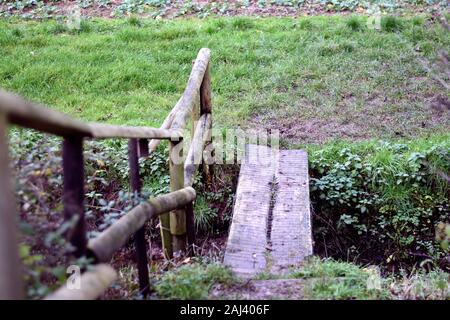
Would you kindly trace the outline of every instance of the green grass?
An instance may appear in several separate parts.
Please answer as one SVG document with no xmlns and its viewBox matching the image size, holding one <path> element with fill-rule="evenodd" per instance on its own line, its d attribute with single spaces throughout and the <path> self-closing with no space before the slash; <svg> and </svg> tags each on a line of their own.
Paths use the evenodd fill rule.
<svg viewBox="0 0 450 320">
<path fill-rule="evenodd" d="M 432 59 L 439 48 L 449 48 L 450 39 L 439 25 L 418 23 L 418 19 L 389 18 L 383 21 L 383 31 L 370 30 L 365 26 L 366 17 L 327 17 L 267 19 L 237 17 L 200 20 L 155 21 L 142 19 L 96 20 L 84 20 L 80 30 L 70 31 L 63 24 L 53 21 L 1 20 L 0 25 L 0 86 L 85 120 L 122 124 L 158 126 L 179 98 L 185 87 L 192 63 L 199 49 L 206 46 L 212 49 L 212 73 L 215 123 L 219 126 L 251 125 L 255 123 L 260 127 L 280 127 L 298 124 L 297 132 L 304 132 L 311 121 L 320 121 L 313 128 L 336 127 L 334 132 L 312 131 L 304 139 L 296 133 L 290 141 L 322 141 L 349 133 L 347 124 L 351 122 L 357 132 L 356 137 L 397 136 L 398 132 L 406 136 L 448 130 L 448 125 L 443 120 L 437 123 L 432 121 L 425 99 L 440 91 L 439 87 L 429 79 L 415 59 L 414 47 L 420 47 L 424 56 Z"/>
<path fill-rule="evenodd" d="M 314 299 L 335 299 L 339 300 L 352 299 L 377 299 L 388 298 L 389 294 L 386 288 L 381 287 L 377 288 L 368 288 L 368 280 L 371 275 L 370 269 L 365 269 L 351 263 L 328 260 L 322 260 L 315 258 L 309 260 L 307 264 L 290 275 L 295 278 L 307 279 L 304 291 L 307 298 Z"/>
<path fill-rule="evenodd" d="M 344 262 L 327 259 L 322 260 L 313 256 L 301 267 L 289 274 L 291 278 L 306 279 L 304 291 L 306 299 L 326 299 L 341 300 L 356 299 L 360 300 L 373 299 L 446 299 L 450 298 L 450 289 L 449 284 L 450 274 L 440 271 L 434 271 L 427 273 L 419 272 L 415 272 L 409 275 L 395 276 L 388 275 L 382 276 L 377 268 L 372 266 L 362 267 L 348 262 Z"/>
<path fill-rule="evenodd" d="M 179 267 L 171 271 L 166 272 L 156 286 L 156 291 L 159 296 L 170 299 L 204 299 L 208 297 L 208 293 L 212 285 L 216 283 L 229 284 L 233 283 L 235 281 L 230 270 L 218 263 L 203 264 L 195 263 L 194 264 L 186 265 Z"/>
</svg>

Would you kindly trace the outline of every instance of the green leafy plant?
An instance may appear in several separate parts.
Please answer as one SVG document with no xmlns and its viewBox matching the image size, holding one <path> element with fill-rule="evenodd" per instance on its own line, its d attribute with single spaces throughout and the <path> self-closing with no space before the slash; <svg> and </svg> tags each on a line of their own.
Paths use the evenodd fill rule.
<svg viewBox="0 0 450 320">
<path fill-rule="evenodd" d="M 435 240 L 434 230 L 438 223 L 448 221 L 449 214 L 448 191 L 448 182 L 437 174 L 440 170 L 447 173 L 450 169 L 448 141 L 439 143 L 421 142 L 406 144 L 379 142 L 357 146 L 336 148 L 332 147 L 323 149 L 314 153 L 311 167 L 312 171 L 311 189 L 315 212 L 315 227 L 314 231 L 319 250 L 326 250 L 328 255 L 344 258 L 348 258 L 380 264 L 400 266 L 404 263 L 410 266 L 415 262 L 427 260 L 446 269 L 446 254 Z"/>
</svg>

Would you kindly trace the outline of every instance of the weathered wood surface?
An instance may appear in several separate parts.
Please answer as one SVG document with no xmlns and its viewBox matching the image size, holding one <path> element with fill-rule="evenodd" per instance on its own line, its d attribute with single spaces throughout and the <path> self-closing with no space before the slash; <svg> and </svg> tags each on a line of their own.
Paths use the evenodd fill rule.
<svg viewBox="0 0 450 320">
<path fill-rule="evenodd" d="M 157 128 L 145 127 L 136 127 L 101 124 L 93 123 L 89 124 L 90 130 L 90 137 L 99 139 L 112 138 L 133 138 L 162 139 L 178 139 L 182 138 L 182 132 L 173 130 Z"/>
<path fill-rule="evenodd" d="M 182 137 L 182 130 L 170 130 L 169 126 L 161 128 L 140 127 L 136 127 L 113 125 L 94 123 L 86 123 L 72 118 L 64 114 L 41 105 L 27 101 L 19 96 L 0 90 L 0 112 L 4 112 L 10 122 L 21 126 L 38 130 L 45 132 L 62 136 L 75 136 L 95 138 L 135 138 L 160 139 L 178 139 Z"/>
<path fill-rule="evenodd" d="M 150 293 L 149 274 L 148 269 L 147 248 L 145 236 L 145 223 L 134 235 L 134 240 L 136 257 L 138 270 L 138 275 L 140 292 L 145 298 Z M 137 139 L 131 138 L 133 139 L 129 139 L 128 146 L 129 175 L 130 181 L 130 186 L 134 196 L 140 196 L 141 192 L 141 182 L 139 166 L 139 158 L 138 153 L 139 147 L 139 143 Z"/>
<path fill-rule="evenodd" d="M 275 173 L 275 180 L 277 184 L 277 190 L 274 203 L 271 236 L 271 243 L 272 273 L 281 273 L 287 266 L 297 265 L 307 256 L 312 254 L 312 237 L 311 230 L 308 167 L 307 153 L 303 150 L 279 150 L 279 158 L 277 169 Z"/>
<path fill-rule="evenodd" d="M 207 141 L 211 135 L 209 131 L 211 128 L 211 114 L 203 114 L 197 123 L 194 135 L 188 152 L 184 166 L 184 186 L 191 186 L 193 185 L 198 168 L 202 161 L 202 157 L 204 148 Z"/>
<path fill-rule="evenodd" d="M 204 75 L 206 71 L 209 62 L 210 56 L 210 50 L 206 48 L 202 48 L 199 52 L 195 62 L 185 90 L 182 97 L 177 104 L 176 108 L 178 112 L 174 116 L 171 126 L 171 128 L 179 130 L 185 128 L 188 118 L 200 94 L 200 88 L 202 84 Z"/>
<path fill-rule="evenodd" d="M 200 91 L 210 90 L 210 78 L 209 73 L 207 73 L 211 52 L 209 48 L 202 48 L 199 52 L 195 61 L 185 90 L 182 96 L 164 121 L 160 128 L 163 129 L 184 129 L 188 118 L 198 99 L 203 95 L 205 103 L 210 102 L 210 95 L 201 94 Z M 160 142 L 160 140 L 152 140 L 149 145 L 149 149 L 150 153 L 155 150 Z M 204 79 L 205 75 L 207 77 L 206 82 Z"/>
<path fill-rule="evenodd" d="M 6 119 L 4 114 L 0 113 L 0 300 L 9 299 L 19 299 L 23 297 L 22 276 L 21 272 L 22 268 L 19 258 L 18 251 L 18 246 L 17 223 L 16 219 L 17 215 L 12 190 L 12 182 L 8 160 L 8 150 L 6 132 Z"/>
<path fill-rule="evenodd" d="M 205 70 L 203 80 L 201 84 L 200 91 L 200 112 L 201 114 L 210 113 L 212 112 L 212 105 L 211 96 L 212 92 L 211 87 L 211 79 L 209 67 L 209 63 L 208 63 Z"/>
<path fill-rule="evenodd" d="M 267 226 L 267 221 L 269 213 L 270 205 L 272 183 L 275 169 L 274 152 L 268 147 L 252 145 L 247 145 L 244 162 L 241 164 L 241 168 L 233 213 L 232 223 L 230 229 L 224 260 L 225 264 L 230 266 L 237 274 L 244 276 L 250 276 L 264 271 L 266 267 L 267 241 L 266 242 Z M 266 168 L 262 168 L 261 163 L 267 163 Z"/>
<path fill-rule="evenodd" d="M 250 277 L 262 272 L 282 273 L 284 269 L 301 262 L 304 258 L 312 253 L 312 244 L 309 199 L 307 153 L 302 150 L 295 150 L 277 151 L 264 146 L 246 145 L 245 162 L 241 166 L 232 221 L 224 259 L 224 263 L 232 268 L 237 275 L 244 277 Z"/>
<path fill-rule="evenodd" d="M 63 136 L 66 135 L 71 135 L 90 136 L 90 129 L 88 124 L 74 119 L 64 114 L 37 104 L 28 101 L 16 95 L 0 90 L 0 111 L 6 114 L 9 122 L 25 127 L 34 129 L 45 132 Z"/>
<path fill-rule="evenodd" d="M 201 120 L 202 131 L 198 130 L 197 139 L 203 150 L 204 136 L 210 136 L 210 131 L 205 129 L 211 127 L 211 78 L 209 72 L 210 50 L 204 47 L 199 52 L 194 64 L 185 90 L 182 96 L 159 128 L 119 126 L 95 123 L 86 123 L 72 118 L 64 114 L 41 105 L 27 101 L 19 96 L 0 90 L 0 135 L 9 123 L 64 137 L 63 157 L 64 161 L 64 193 L 65 217 L 78 225 L 67 234 L 77 249 L 78 255 L 87 254 L 95 258 L 97 262 L 109 261 L 116 250 L 123 246 L 133 234 L 135 234 L 138 256 L 142 258 L 145 253 L 143 226 L 148 219 L 161 215 L 162 234 L 170 234 L 162 239 L 164 244 L 169 240 L 169 245 L 164 245 L 166 256 L 170 257 L 172 249 L 169 238 L 172 238 L 175 251 L 186 249 L 186 228 L 189 227 L 189 244 L 193 244 L 194 235 L 193 204 L 195 197 L 195 190 L 191 187 L 184 187 L 184 163 L 171 163 L 171 193 L 142 203 L 134 208 L 96 238 L 86 243 L 83 208 L 83 169 L 82 147 L 84 138 L 130 138 L 130 154 L 131 184 L 133 191 L 139 192 L 139 178 L 137 157 L 147 157 L 157 146 L 161 139 L 170 139 L 171 149 L 182 144 L 184 130 L 189 114 L 193 115 L 193 125 L 201 114 L 205 116 Z M 9 214 L 14 216 L 10 205 L 3 205 L 14 201 L 5 200 L 13 197 L 6 191 L 7 169 L 3 169 L 1 186 L 3 199 L 0 204 L 0 238 L 6 241 L 0 241 L 0 280 L 0 297 L 12 298 L 21 296 L 20 265 L 17 256 L 17 239 L 14 239 L 14 225 L 7 220 Z M 106 288 L 105 281 L 98 282 L 100 273 L 88 272 L 82 276 L 87 285 L 92 282 L 93 287 L 86 292 L 80 291 L 74 295 L 80 298 L 93 298 Z M 62 289 L 49 298 L 67 297 L 71 299 L 78 299 Z M 188 169 L 189 174 L 188 178 L 190 182 L 198 169 L 195 160 Z M 6 147 L 2 145 L 4 137 L 0 137 L 0 147 L 6 154 Z M 7 159 L 0 157 L 0 165 L 7 165 Z M 148 276 L 140 272 L 140 279 Z M 195 149 L 192 153 L 194 160 L 197 153 Z M 4 257 L 10 267 L 1 261 Z M 143 258 L 139 265 L 147 264 Z M 188 222 L 185 212 L 186 207 L 188 211 Z M 163 214 L 171 210 L 169 222 L 169 214 Z M 170 223 L 163 225 L 163 220 Z M 110 271 L 108 279 L 112 279 Z M 140 286 L 148 289 L 148 285 Z"/>
<path fill-rule="evenodd" d="M 161 214 L 185 205 L 193 201 L 196 195 L 195 190 L 191 186 L 171 193 L 154 198 L 135 207 L 125 215 L 95 238 L 89 241 L 88 248 L 98 262 L 109 262 L 115 252 L 125 244 L 131 236 L 145 224 L 145 222 Z"/>
<path fill-rule="evenodd" d="M 169 213 L 169 226 L 165 226 L 161 220 L 161 228 L 165 228 L 169 227 L 172 240 L 172 254 L 176 252 L 184 252 L 187 246 L 186 227 L 186 220 L 185 207 L 181 208 L 177 208 Z M 180 158 L 183 157 L 183 141 L 176 142 L 170 141 L 169 144 L 169 162 L 170 184 L 170 189 L 172 193 L 184 187 L 184 165 Z M 167 252 L 166 247 L 163 247 L 164 251 Z"/>
<path fill-rule="evenodd" d="M 86 231 L 84 208 L 84 174 L 83 151 L 83 138 L 79 136 L 68 136 L 63 139 L 62 153 L 63 175 L 63 194 L 62 198 L 64 206 L 64 217 L 67 222 L 71 223 L 71 228 L 67 231 L 66 236 L 69 241 L 75 248 L 74 254 L 79 257 L 85 255 L 87 242 Z"/>
<path fill-rule="evenodd" d="M 90 300 L 98 298 L 117 278 L 117 274 L 113 268 L 106 264 L 99 264 L 94 266 L 92 270 L 89 270 L 82 274 L 80 278 L 80 285 L 79 289 L 75 288 L 69 288 L 66 284 L 53 293 L 46 297 L 45 300 Z"/>
</svg>

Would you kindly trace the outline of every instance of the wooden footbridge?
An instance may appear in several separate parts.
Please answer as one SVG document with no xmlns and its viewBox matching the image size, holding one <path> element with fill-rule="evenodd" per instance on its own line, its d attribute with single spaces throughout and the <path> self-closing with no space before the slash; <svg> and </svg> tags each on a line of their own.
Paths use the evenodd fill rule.
<svg viewBox="0 0 450 320">
<path fill-rule="evenodd" d="M 193 203 L 197 195 L 192 186 L 200 165 L 206 179 L 211 178 L 211 166 L 214 161 L 211 137 L 212 122 L 211 83 L 209 71 L 210 49 L 201 49 L 195 61 L 185 90 L 182 96 L 159 128 L 119 126 L 81 122 L 53 110 L 27 101 L 15 95 L 0 90 L 0 299 L 20 299 L 24 297 L 24 288 L 18 251 L 18 238 L 16 220 L 16 209 L 9 170 L 7 138 L 6 134 L 8 123 L 37 130 L 62 137 L 62 160 L 64 182 L 62 199 L 65 220 L 76 222 L 66 236 L 75 249 L 74 256 L 89 256 L 95 260 L 94 267 L 83 273 L 79 280 L 80 288 L 75 290 L 65 285 L 46 298 L 51 299 L 96 299 L 116 280 L 117 273 L 109 264 L 114 253 L 134 238 L 140 290 L 144 296 L 150 292 L 145 230 L 146 222 L 156 218 L 160 220 L 161 236 L 165 256 L 170 260 L 177 251 L 188 251 L 195 241 Z M 250 276 L 262 271 L 281 272 L 289 266 L 297 264 L 312 251 L 311 230 L 309 207 L 307 156 L 302 150 L 281 151 L 262 146 L 249 145 L 241 169 L 233 218 L 224 262 L 240 275 Z M 133 192 L 139 194 L 141 186 L 138 161 L 139 157 L 148 157 L 162 139 L 169 140 L 170 193 L 143 202 L 139 204 L 95 238 L 88 240 L 86 233 L 84 198 L 83 144 L 85 139 L 103 139 L 107 138 L 128 138 L 130 187 Z M 184 151 L 183 135 L 190 118 L 192 124 L 191 133 L 192 141 L 188 150 Z"/>
<path fill-rule="evenodd" d="M 224 263 L 230 266 L 236 274 L 245 277 L 250 277 L 263 272 L 278 274 L 282 273 L 292 266 L 298 265 L 305 257 L 312 254 L 312 248 L 307 153 L 302 150 L 279 150 L 257 145 L 247 145 L 244 160 L 241 167 L 235 202 L 231 227 L 224 259 Z"/>
</svg>

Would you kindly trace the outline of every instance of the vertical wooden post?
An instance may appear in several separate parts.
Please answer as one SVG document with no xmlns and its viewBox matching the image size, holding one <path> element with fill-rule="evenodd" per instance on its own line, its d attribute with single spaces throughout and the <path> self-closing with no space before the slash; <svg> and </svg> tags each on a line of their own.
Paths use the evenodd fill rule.
<svg viewBox="0 0 450 320">
<path fill-rule="evenodd" d="M 194 205 L 192 202 L 185 206 L 186 224 L 186 230 L 188 250 L 188 254 L 191 255 L 194 253 L 193 247 L 195 240 L 195 226 Z M 201 111 L 201 101 L 200 103 L 201 98 L 200 93 L 197 97 L 196 102 L 193 107 L 191 114 L 192 127 L 191 130 L 191 143 L 193 143 L 193 139 Z"/>
<path fill-rule="evenodd" d="M 149 143 L 148 139 L 139 139 L 139 157 L 145 157 L 149 156 Z"/>
<path fill-rule="evenodd" d="M 145 298 L 149 293 L 150 289 L 149 278 L 147 254 L 147 249 L 145 237 L 145 227 L 141 227 L 134 235 L 134 242 L 135 246 L 137 263 L 140 292 L 141 292 Z M 138 139 L 129 139 L 128 148 L 129 167 L 130 177 L 130 185 L 134 197 L 139 195 L 141 190 L 141 182 L 139 172 L 138 147 Z"/>
<path fill-rule="evenodd" d="M 166 259 L 170 259 L 173 257 L 172 238 L 170 230 L 170 214 L 168 213 L 164 213 L 159 216 L 160 222 L 160 230 L 162 243 L 163 251 L 164 255 Z"/>
<path fill-rule="evenodd" d="M 193 202 L 190 203 L 185 206 L 186 216 L 186 225 L 187 241 L 189 249 L 189 254 L 193 254 L 193 246 L 195 242 L 195 220 L 193 206 Z"/>
<path fill-rule="evenodd" d="M 83 138 L 79 136 L 68 136 L 64 138 L 62 150 L 63 175 L 64 179 L 63 193 L 64 215 L 66 221 L 74 221 L 74 226 L 67 232 L 67 237 L 69 241 L 75 248 L 74 254 L 79 257 L 85 255 L 87 243 L 84 210 L 84 179 L 83 156 Z"/>
<path fill-rule="evenodd" d="M 173 258 L 172 236 L 171 234 L 170 223 L 170 213 L 168 212 L 159 215 L 160 227 L 161 241 L 162 243 L 163 253 L 166 259 L 170 259 Z M 171 150 L 169 150 L 169 165 L 171 168 L 171 163 L 170 159 L 171 155 Z"/>
<path fill-rule="evenodd" d="M 23 296 L 23 290 L 21 272 L 21 265 L 18 253 L 18 240 L 16 220 L 17 217 L 11 185 L 11 181 L 8 158 L 8 150 L 6 133 L 7 123 L 6 118 L 4 114 L 0 114 L 0 300 L 9 299 L 21 299 Z"/>
<path fill-rule="evenodd" d="M 183 154 L 183 140 L 181 139 L 178 141 L 169 141 L 169 159 L 170 181 L 170 188 L 171 192 L 184 188 L 184 164 L 182 160 Z M 186 249 L 186 216 L 184 208 L 178 209 L 170 212 L 170 232 L 172 236 L 172 242 L 173 252 L 184 252 Z"/>
<path fill-rule="evenodd" d="M 209 63 L 208 63 L 200 89 L 200 114 L 210 113 L 212 118 L 212 102 L 211 98 L 212 94 L 211 89 L 211 78 L 210 74 Z M 212 185 L 213 171 L 213 166 L 208 164 L 203 161 L 202 168 L 202 174 L 203 178 L 208 186 Z M 205 144 L 205 149 L 211 150 L 211 154 L 213 154 L 213 149 L 212 142 L 210 141 Z"/>
<path fill-rule="evenodd" d="M 211 113 L 212 112 L 211 91 L 211 80 L 209 68 L 209 62 L 208 64 L 205 71 L 205 72 L 200 88 L 200 98 L 201 114 L 207 113 Z"/>
</svg>

